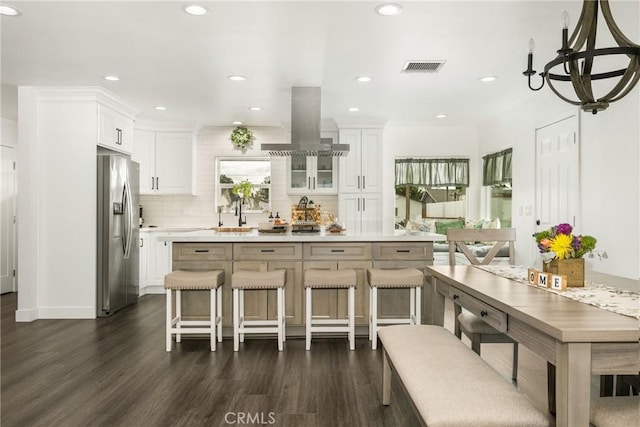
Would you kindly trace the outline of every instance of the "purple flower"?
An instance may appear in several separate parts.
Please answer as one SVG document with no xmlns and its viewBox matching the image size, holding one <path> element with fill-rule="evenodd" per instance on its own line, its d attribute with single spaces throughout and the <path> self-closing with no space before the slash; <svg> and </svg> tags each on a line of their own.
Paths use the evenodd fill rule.
<svg viewBox="0 0 640 427">
<path fill-rule="evenodd" d="M 581 248 L 582 244 L 580 237 L 576 236 L 574 236 L 572 242 L 572 248 L 577 251 L 578 250 Z"/>
<path fill-rule="evenodd" d="M 557 234 L 563 234 L 570 235 L 572 231 L 572 227 L 571 225 L 566 223 L 563 223 L 558 225 L 556 230 L 557 232 Z"/>
</svg>

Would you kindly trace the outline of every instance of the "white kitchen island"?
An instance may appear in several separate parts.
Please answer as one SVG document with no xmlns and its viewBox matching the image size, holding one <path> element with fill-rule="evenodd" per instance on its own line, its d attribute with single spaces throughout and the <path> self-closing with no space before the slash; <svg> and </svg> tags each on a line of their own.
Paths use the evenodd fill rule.
<svg viewBox="0 0 640 427">
<path fill-rule="evenodd" d="M 445 236 L 432 233 L 424 233 L 413 235 L 356 234 L 350 233 L 338 234 L 321 231 L 317 233 L 264 233 L 253 230 L 246 232 L 218 232 L 211 229 L 182 231 L 170 230 L 164 233 L 158 230 L 157 240 L 171 244 L 172 269 L 200 270 L 205 269 L 220 269 L 225 271 L 226 282 L 223 291 L 223 323 L 226 335 L 230 334 L 231 320 L 231 292 L 230 281 L 232 272 L 240 270 L 266 271 L 285 268 L 287 275 L 286 298 L 287 336 L 304 336 L 304 291 L 303 282 L 304 270 L 309 268 L 332 269 L 351 268 L 356 270 L 358 278 L 356 293 L 356 314 L 357 334 L 368 335 L 369 299 L 366 272 L 368 268 L 399 268 L 412 267 L 425 271 L 425 267 L 433 264 L 433 242 L 446 240 Z M 321 290 L 314 293 L 313 308 L 313 317 L 324 318 L 335 317 L 346 318 L 346 290 Z M 275 291 L 255 291 L 245 296 L 245 317 L 249 320 L 270 319 L 275 317 Z M 401 289 L 384 289 L 379 298 L 379 317 L 404 317 L 409 309 L 409 293 Z M 183 311 L 194 318 L 207 317 L 209 296 L 206 292 L 192 291 L 183 296 Z M 425 278 L 423 298 L 422 322 L 432 323 L 430 310 L 424 309 L 431 307 L 431 282 Z"/>
</svg>

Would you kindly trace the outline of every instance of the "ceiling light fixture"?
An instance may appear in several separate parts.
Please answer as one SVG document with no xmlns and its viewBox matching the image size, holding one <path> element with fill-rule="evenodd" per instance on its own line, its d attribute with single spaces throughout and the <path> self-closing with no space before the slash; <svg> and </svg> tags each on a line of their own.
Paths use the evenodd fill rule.
<svg viewBox="0 0 640 427">
<path fill-rule="evenodd" d="M 247 79 L 245 76 L 237 75 L 232 75 L 228 76 L 228 79 L 234 81 L 243 81 Z"/>
<path fill-rule="evenodd" d="M 200 16 L 208 14 L 209 10 L 204 6 L 196 4 L 187 4 L 182 7 L 183 11 L 188 14 L 194 16 Z"/>
<path fill-rule="evenodd" d="M 120 80 L 119 77 L 112 75 L 106 75 L 108 76 L 104 76 L 104 79 L 108 81 L 118 81 Z"/>
<path fill-rule="evenodd" d="M 159 111 L 166 111 L 167 109 L 167 107 L 161 106 L 156 106 L 155 109 Z"/>
<path fill-rule="evenodd" d="M 244 123 L 241 121 L 233 121 L 232 124 L 235 125 L 241 125 Z"/>
<path fill-rule="evenodd" d="M 497 78 L 496 76 L 484 76 L 486 77 L 481 77 L 479 80 L 484 83 L 488 82 L 492 82 L 498 79 Z"/>
<path fill-rule="evenodd" d="M 262 107 L 256 106 L 253 106 L 249 107 L 249 110 L 254 111 L 261 111 L 262 109 Z"/>
<path fill-rule="evenodd" d="M 359 108 L 357 107 L 352 107 L 348 108 L 348 111 L 351 112 L 358 112 L 359 110 Z"/>
<path fill-rule="evenodd" d="M 16 17 L 22 15 L 21 11 L 16 8 L 12 6 L 6 5 L 0 5 L 0 15 L 2 15 L 12 17 Z"/>
<path fill-rule="evenodd" d="M 594 114 L 607 108 L 609 104 L 622 98 L 631 91 L 640 78 L 640 45 L 634 43 L 623 34 L 613 19 L 608 0 L 584 0 L 580 17 L 571 37 L 568 37 L 569 15 L 565 10 L 561 15 L 562 43 L 561 48 L 557 52 L 557 57 L 546 64 L 543 72 L 539 73 L 542 78 L 542 82 L 538 88 L 531 87 L 531 77 L 537 73 L 532 67 L 535 44 L 532 38 L 529 42 L 528 65 L 523 74 L 528 77 L 528 85 L 531 90 L 536 91 L 541 89 L 546 81 L 553 92 L 559 97 L 570 104 L 579 105 L 585 111 L 590 111 Z M 630 59 L 627 68 L 592 74 L 595 57 L 607 55 L 625 55 Z M 598 11 L 598 4 L 606 24 L 618 47 L 595 49 Z M 619 76 L 619 82 L 607 93 L 597 98 L 593 94 L 592 81 L 608 79 Z M 571 99 L 563 95 L 557 90 L 553 82 L 571 82 L 573 89 L 578 100 Z M 560 66 L 558 74 L 552 73 L 553 68 Z M 582 50 L 585 44 L 586 48 Z"/>
<path fill-rule="evenodd" d="M 381 4 L 377 6 L 376 6 L 375 10 L 379 15 L 388 16 L 394 16 L 400 14 L 402 11 L 402 6 L 398 4 L 392 3 L 384 3 L 386 4 Z"/>
<path fill-rule="evenodd" d="M 447 115 L 445 114 L 437 114 L 435 117 L 439 119 L 442 119 L 447 117 Z"/>
<path fill-rule="evenodd" d="M 355 79 L 359 82 L 371 82 L 372 80 L 372 78 L 368 76 L 359 76 Z"/>
</svg>

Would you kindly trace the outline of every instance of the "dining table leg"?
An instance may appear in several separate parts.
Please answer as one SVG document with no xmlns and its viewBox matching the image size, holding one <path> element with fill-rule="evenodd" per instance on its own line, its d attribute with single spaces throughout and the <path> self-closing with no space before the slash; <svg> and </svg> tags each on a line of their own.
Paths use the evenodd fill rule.
<svg viewBox="0 0 640 427">
<path fill-rule="evenodd" d="M 556 343 L 556 427 L 570 427 L 589 426 L 590 412 L 591 366 L 591 343 Z"/>
</svg>

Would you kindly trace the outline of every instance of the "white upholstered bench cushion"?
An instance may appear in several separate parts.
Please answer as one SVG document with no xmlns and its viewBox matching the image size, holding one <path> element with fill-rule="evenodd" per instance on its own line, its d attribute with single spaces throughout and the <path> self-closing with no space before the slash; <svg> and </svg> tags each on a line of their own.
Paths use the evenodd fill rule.
<svg viewBox="0 0 640 427">
<path fill-rule="evenodd" d="M 223 270 L 192 271 L 182 270 L 178 270 L 168 273 L 164 278 L 164 289 L 183 290 L 203 290 L 216 289 L 224 283 L 225 275 Z"/>
<path fill-rule="evenodd" d="M 378 333 L 386 353 L 393 367 L 394 372 L 401 380 L 425 424 L 431 427 L 444 426 L 494 427 L 499 426 L 549 426 L 549 419 L 529 401 L 526 396 L 519 391 L 463 343 L 447 330 L 439 326 L 427 325 L 396 325 L 382 328 Z"/>
<path fill-rule="evenodd" d="M 640 421 L 640 396 L 614 396 L 612 397 L 601 397 L 592 402 L 591 413 L 591 422 L 594 426 L 599 427 L 630 426 L 637 425 Z"/>
</svg>

